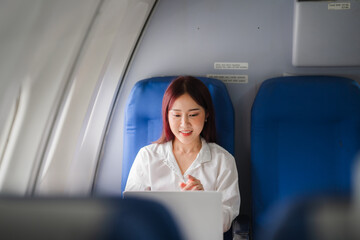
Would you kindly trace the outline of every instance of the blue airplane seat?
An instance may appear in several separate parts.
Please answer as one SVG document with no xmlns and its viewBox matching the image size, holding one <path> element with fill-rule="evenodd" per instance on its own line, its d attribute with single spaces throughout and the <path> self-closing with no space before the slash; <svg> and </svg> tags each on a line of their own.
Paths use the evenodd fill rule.
<svg viewBox="0 0 360 240">
<path fill-rule="evenodd" d="M 147 240 L 179 240 L 183 239 L 179 228 L 176 221 L 167 209 L 162 204 L 144 199 L 127 198 L 122 200 L 120 205 L 117 210 L 116 215 L 109 221 L 113 221 L 110 230 L 109 239 L 130 240 L 134 239 L 138 240 L 142 239 Z"/>
<path fill-rule="evenodd" d="M 359 238 L 354 235 L 358 230 L 353 228 L 357 224 L 349 224 L 353 216 L 349 214 L 353 206 L 354 201 L 349 196 L 335 195 L 319 195 L 310 197 L 300 198 L 291 201 L 287 201 L 276 204 L 272 208 L 267 215 L 268 226 L 265 231 L 260 233 L 259 239 L 264 240 L 315 240 L 319 239 L 323 240 L 340 239 L 354 240 Z"/>
<path fill-rule="evenodd" d="M 252 221 L 254 240 L 258 239 L 258 233 L 263 231 L 266 227 L 266 216 L 273 205 L 279 202 L 309 196 L 323 194 L 349 194 L 351 189 L 351 171 L 356 155 L 360 149 L 360 87 L 355 81 L 341 77 L 317 76 L 291 76 L 274 78 L 264 81 L 259 90 L 252 107 L 251 120 L 251 154 L 253 210 Z"/>
<path fill-rule="evenodd" d="M 167 77 L 155 77 L 139 81 L 134 86 L 130 94 L 125 112 L 124 143 L 123 153 L 122 176 L 121 188 L 123 193 L 125 188 L 129 172 L 136 156 L 141 147 L 148 145 L 155 141 L 160 137 L 162 129 L 162 121 L 161 108 L 163 95 L 170 82 L 176 77 L 171 76 Z M 211 94 L 215 110 L 217 135 L 217 143 L 234 155 L 234 115 L 232 103 L 227 91 L 226 86 L 219 80 L 203 77 L 198 77 L 208 88 Z"/>
<path fill-rule="evenodd" d="M 166 208 L 158 203 L 151 201 L 142 199 L 100 198 L 40 198 L 2 197 L 0 200 L 0 239 L 52 239 L 85 240 L 91 239 L 98 240 L 162 240 L 179 240 L 183 239 L 175 221 Z"/>
<path fill-rule="evenodd" d="M 172 76 L 166 77 L 155 77 L 139 81 L 134 86 L 130 94 L 125 112 L 124 143 L 122 170 L 122 175 L 121 190 L 124 191 L 130 169 L 137 154 L 141 147 L 148 145 L 155 141 L 160 137 L 162 129 L 162 117 L 161 110 L 163 94 L 172 80 L 177 77 Z M 203 77 L 197 77 L 207 86 L 211 94 L 215 110 L 217 143 L 229 152 L 234 155 L 234 115 L 233 106 L 224 83 L 219 80 Z M 228 239 L 232 238 L 232 234 L 238 234 L 238 232 L 246 232 L 240 226 L 224 234 L 224 239 Z"/>
</svg>

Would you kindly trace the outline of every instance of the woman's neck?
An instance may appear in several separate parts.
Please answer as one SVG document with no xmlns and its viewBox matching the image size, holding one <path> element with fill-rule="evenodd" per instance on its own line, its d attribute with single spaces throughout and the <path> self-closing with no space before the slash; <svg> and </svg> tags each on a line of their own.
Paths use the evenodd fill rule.
<svg viewBox="0 0 360 240">
<path fill-rule="evenodd" d="M 173 151 L 175 152 L 187 154 L 190 153 L 197 153 L 201 150 L 202 144 L 201 139 L 199 136 L 199 140 L 188 144 L 185 144 L 181 142 L 177 139 L 175 138 L 173 141 Z"/>
</svg>

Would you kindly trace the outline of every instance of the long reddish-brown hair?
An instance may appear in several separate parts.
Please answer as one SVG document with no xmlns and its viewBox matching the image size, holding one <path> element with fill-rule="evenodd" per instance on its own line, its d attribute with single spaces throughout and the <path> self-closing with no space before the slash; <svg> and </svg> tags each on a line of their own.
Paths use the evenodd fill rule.
<svg viewBox="0 0 360 240">
<path fill-rule="evenodd" d="M 208 142 L 216 142 L 216 135 L 215 118 L 214 109 L 210 93 L 208 89 L 204 83 L 198 79 L 194 77 L 190 76 L 179 76 L 170 83 L 164 94 L 162 104 L 162 120 L 163 124 L 162 133 L 161 137 L 155 143 L 164 143 L 174 139 L 175 137 L 170 128 L 168 117 L 168 113 L 176 99 L 186 93 L 189 94 L 196 103 L 204 108 L 205 112 L 208 116 L 203 129 L 200 135 Z"/>
</svg>

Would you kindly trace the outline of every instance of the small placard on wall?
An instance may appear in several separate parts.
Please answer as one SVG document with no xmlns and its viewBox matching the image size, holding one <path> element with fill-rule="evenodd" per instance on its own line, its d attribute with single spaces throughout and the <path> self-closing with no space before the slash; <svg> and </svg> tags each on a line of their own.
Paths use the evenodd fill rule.
<svg viewBox="0 0 360 240">
<path fill-rule="evenodd" d="M 225 83 L 240 83 L 244 84 L 248 83 L 248 75 L 239 75 L 221 74 L 208 74 L 207 77 L 217 79 L 223 81 Z"/>
<path fill-rule="evenodd" d="M 347 10 L 351 9 L 351 4 L 349 3 L 329 3 L 328 6 L 328 10 Z"/>
<path fill-rule="evenodd" d="M 248 63 L 242 62 L 215 62 L 214 65 L 214 69 L 221 70 L 247 70 L 248 68 Z"/>
</svg>

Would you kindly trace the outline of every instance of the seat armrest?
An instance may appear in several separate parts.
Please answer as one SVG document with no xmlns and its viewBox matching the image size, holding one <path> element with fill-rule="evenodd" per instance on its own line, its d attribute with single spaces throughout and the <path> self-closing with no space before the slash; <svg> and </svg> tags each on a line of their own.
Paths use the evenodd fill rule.
<svg viewBox="0 0 360 240">
<path fill-rule="evenodd" d="M 240 214 L 240 215 L 236 217 L 232 224 L 233 240 L 249 240 L 250 238 L 250 218 L 246 215 Z"/>
</svg>

